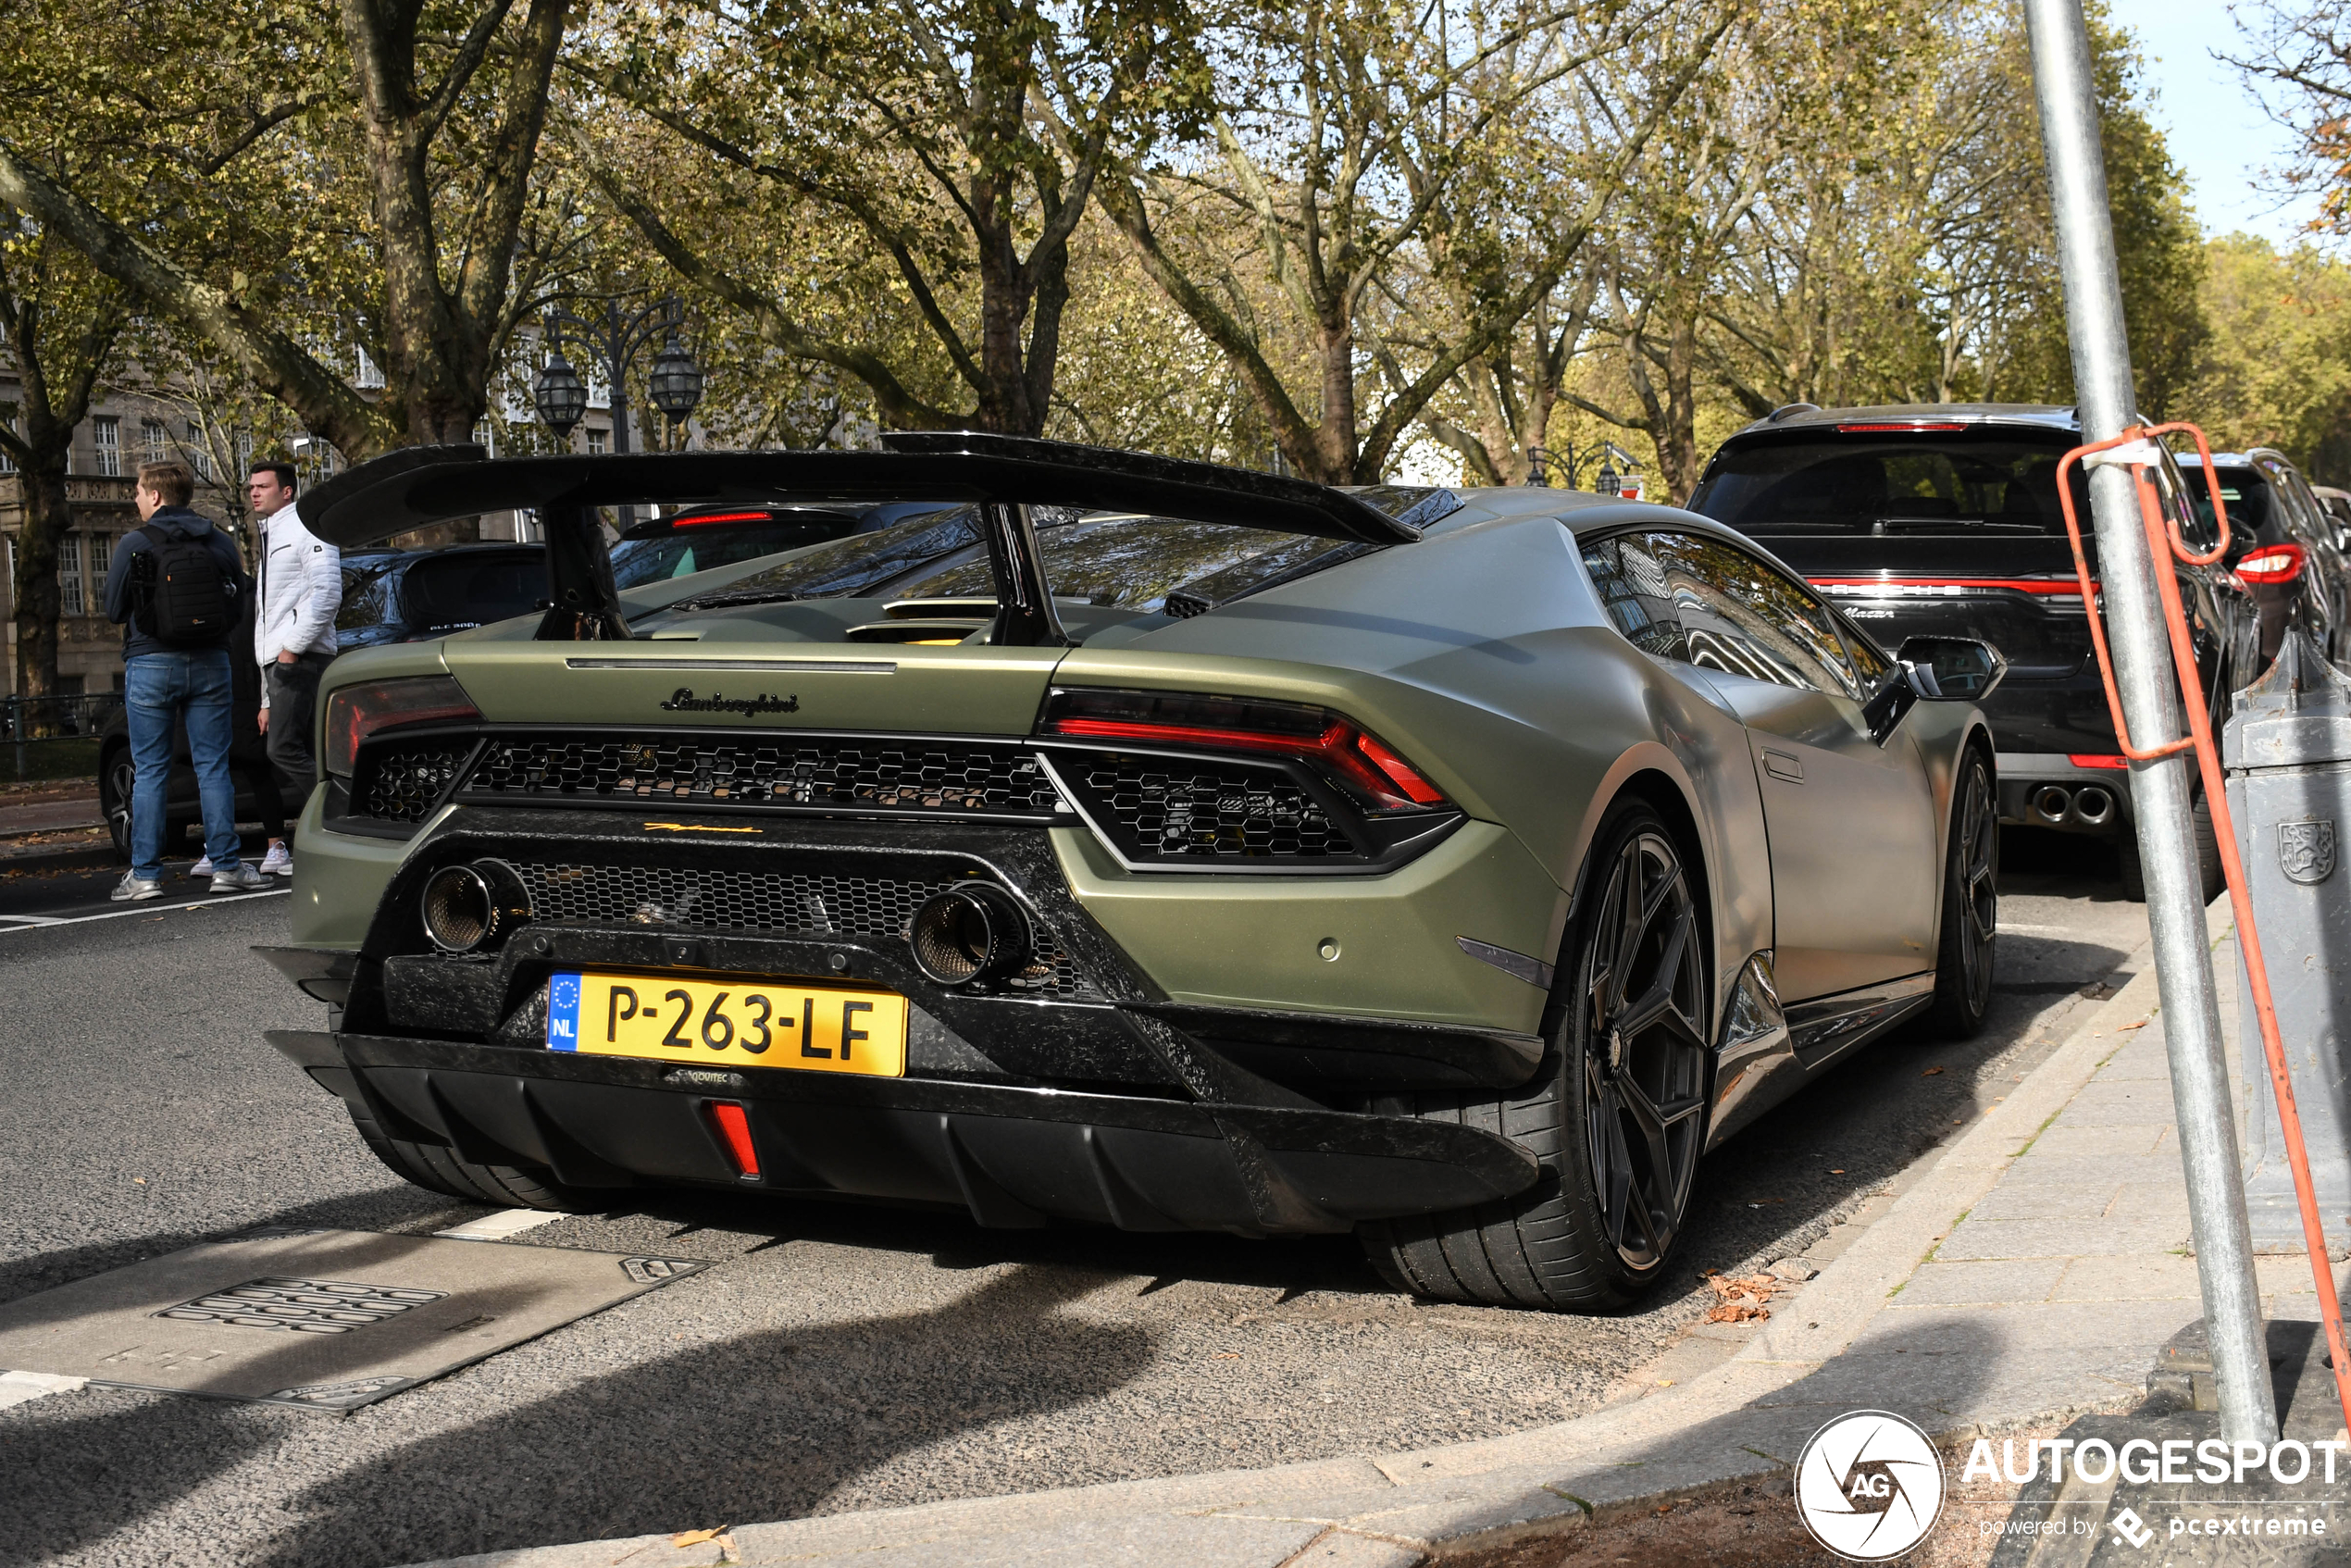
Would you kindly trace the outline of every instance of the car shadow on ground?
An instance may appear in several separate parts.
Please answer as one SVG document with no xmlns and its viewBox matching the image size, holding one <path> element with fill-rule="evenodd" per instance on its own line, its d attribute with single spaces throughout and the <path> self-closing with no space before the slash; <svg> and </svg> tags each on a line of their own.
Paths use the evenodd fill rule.
<svg viewBox="0 0 2351 1568">
<path fill-rule="evenodd" d="M 288 1505 L 298 1519 L 256 1562 L 284 1568 L 330 1562 L 347 1568 L 404 1563 L 500 1549 L 806 1515 L 856 1475 L 898 1456 L 1000 1421 L 1081 1405 L 1135 1377 L 1151 1359 L 1151 1335 L 1137 1327 L 1091 1322 L 1062 1310 L 1101 1285 L 1099 1274 L 1023 1267 L 937 1308 L 831 1325 L 746 1333 L 692 1344 L 499 1412 L 496 1417 L 417 1439 L 312 1488 Z"/>
</svg>

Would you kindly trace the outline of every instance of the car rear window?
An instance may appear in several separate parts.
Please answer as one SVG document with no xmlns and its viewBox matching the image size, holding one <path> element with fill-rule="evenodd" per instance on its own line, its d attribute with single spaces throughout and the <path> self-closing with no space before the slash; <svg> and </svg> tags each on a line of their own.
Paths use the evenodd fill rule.
<svg viewBox="0 0 2351 1568">
<path fill-rule="evenodd" d="M 401 591 L 407 621 L 419 629 L 452 628 L 486 624 L 527 614 L 546 604 L 548 596 L 547 569 L 543 553 L 528 555 L 451 555 L 418 560 L 405 573 Z"/>
<path fill-rule="evenodd" d="M 1188 589 L 1212 604 L 1240 596 L 1277 579 L 1301 574 L 1363 548 L 1342 541 L 1176 518 L 1039 506 L 1030 509 L 1050 588 L 1056 597 L 1147 614 L 1163 610 L 1170 593 Z M 996 591 L 975 509 L 965 507 L 907 520 L 889 529 L 843 539 L 730 585 L 724 595 L 823 597 L 878 595 L 910 598 L 989 597 Z"/>
<path fill-rule="evenodd" d="M 2233 538 L 2243 541 L 2273 538 L 2266 529 L 2271 519 L 2272 497 L 2269 481 L 2253 467 L 2216 465 L 2214 470 Z M 2210 489 L 2197 467 L 2185 467 L 2186 489 L 2194 504 L 2206 538 L 2213 537 L 2215 522 Z"/>
<path fill-rule="evenodd" d="M 2054 479 L 2057 464 L 2072 442 L 1976 435 L 1827 434 L 1783 437 L 1735 444 L 1721 451 L 1691 501 L 1692 509 L 1751 535 L 1906 535 L 2063 532 Z M 2086 488 L 2077 488 L 2076 500 L 2085 504 Z"/>
<path fill-rule="evenodd" d="M 854 532 L 859 520 L 855 514 L 811 509 L 800 515 L 773 516 L 753 523 L 711 523 L 663 520 L 632 528 L 610 551 L 616 587 L 624 589 L 820 543 Z"/>
</svg>

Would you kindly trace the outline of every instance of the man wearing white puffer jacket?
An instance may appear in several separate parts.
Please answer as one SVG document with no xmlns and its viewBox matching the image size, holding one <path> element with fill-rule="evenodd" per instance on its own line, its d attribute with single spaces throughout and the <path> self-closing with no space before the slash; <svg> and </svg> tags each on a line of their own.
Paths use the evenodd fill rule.
<svg viewBox="0 0 2351 1568">
<path fill-rule="evenodd" d="M 259 722 L 288 811 L 297 813 L 311 792 L 317 775 L 311 741 L 320 677 L 339 648 L 335 622 L 342 592 L 339 549 L 315 537 L 301 521 L 295 506 L 295 474 L 292 464 L 272 461 L 255 465 L 249 476 L 248 495 L 256 522 L 256 607 L 254 651 L 263 676 Z M 272 840 L 261 868 L 290 877 L 292 857 L 283 840 Z"/>
</svg>

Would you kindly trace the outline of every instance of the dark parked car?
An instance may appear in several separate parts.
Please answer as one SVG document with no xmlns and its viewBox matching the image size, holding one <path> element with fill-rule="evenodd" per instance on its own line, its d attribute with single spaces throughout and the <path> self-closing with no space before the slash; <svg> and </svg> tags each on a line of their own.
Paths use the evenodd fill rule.
<svg viewBox="0 0 2351 1568">
<path fill-rule="evenodd" d="M 341 650 L 419 640 L 525 615 L 545 606 L 548 595 L 544 545 L 525 543 L 461 545 L 424 550 L 349 553 L 342 557 L 343 600 L 336 618 Z"/>
<path fill-rule="evenodd" d="M 1916 405 L 1825 410 L 1804 404 L 1781 410 L 1734 435 L 1716 454 L 1691 501 L 1692 509 L 1750 534 L 1798 569 L 1888 648 L 1913 635 L 1960 635 L 1990 641 L 2010 661 L 2007 681 L 1983 704 L 1996 737 L 2002 820 L 2113 839 L 2129 894 L 2143 889 L 2131 824 L 2129 776 L 2114 735 L 2056 490 L 2057 462 L 2082 439 L 2072 410 L 2022 405 Z M 2233 692 L 2262 668 L 2260 608 L 2234 571 L 2179 566 L 2216 729 Z M 2203 487 L 2167 464 L 2159 481 L 2184 539 L 2199 550 L 2210 544 L 2210 514 L 2190 501 Z M 2202 802 L 2196 806 L 2208 899 L 2220 889 L 2219 853 Z M 2086 484 L 2075 477 L 2075 496 L 2087 537 Z M 2237 559 L 2262 547 L 2248 540 Z"/>
<path fill-rule="evenodd" d="M 2232 530 L 2231 563 L 2261 608 L 2261 659 L 2264 666 L 2275 656 L 2288 627 L 2298 627 L 2333 661 L 2351 655 L 2351 555 L 2345 554 L 2344 524 L 2328 510 L 2289 459 L 2270 449 L 2256 449 L 2245 454 L 2214 454 L 2214 470 Z M 2210 528 L 2211 502 L 2199 472 L 2202 459 L 2191 453 L 2181 458 L 2200 516 Z"/>
<path fill-rule="evenodd" d="M 665 579 L 683 576 L 883 528 L 916 513 L 939 508 L 936 503 L 830 505 L 786 503 L 686 508 L 670 516 L 635 523 L 624 530 L 610 553 L 616 587 L 624 590 Z"/>
</svg>

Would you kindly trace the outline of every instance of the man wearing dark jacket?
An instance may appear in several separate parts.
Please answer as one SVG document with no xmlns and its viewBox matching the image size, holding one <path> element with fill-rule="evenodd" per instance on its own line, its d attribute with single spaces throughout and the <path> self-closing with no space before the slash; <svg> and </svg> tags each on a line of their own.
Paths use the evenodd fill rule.
<svg viewBox="0 0 2351 1568">
<path fill-rule="evenodd" d="M 249 591 L 235 547 L 208 519 L 192 510 L 194 477 L 183 463 L 167 462 L 141 466 L 134 499 L 145 527 L 125 535 L 114 552 L 104 593 L 108 618 L 124 626 L 126 719 L 136 770 L 131 806 L 132 865 L 111 896 L 119 901 L 159 897 L 175 719 L 184 719 L 199 788 L 208 855 L 214 865 L 210 892 L 250 891 L 268 885 L 267 877 L 241 861 L 230 767 L 232 680 L 229 642 L 236 624 L 236 600 Z M 216 634 L 203 635 L 170 626 L 159 604 L 158 565 L 166 553 L 183 554 L 188 543 L 201 544 L 218 569 L 218 588 L 229 611 Z M 202 575 L 201 557 L 186 572 L 192 581 Z"/>
</svg>

